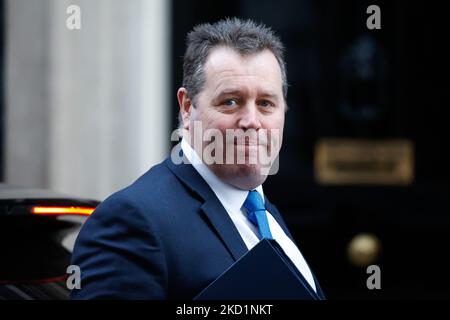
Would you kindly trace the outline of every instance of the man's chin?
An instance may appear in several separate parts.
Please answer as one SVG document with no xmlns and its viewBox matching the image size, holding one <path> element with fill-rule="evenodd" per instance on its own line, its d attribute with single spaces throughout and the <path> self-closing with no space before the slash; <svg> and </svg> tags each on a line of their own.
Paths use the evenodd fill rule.
<svg viewBox="0 0 450 320">
<path fill-rule="evenodd" d="M 266 180 L 267 176 L 261 174 L 261 164 L 231 164 L 229 165 L 217 165 L 212 168 L 214 173 L 220 178 L 224 181 L 240 189 L 246 190 L 250 190 L 255 188 L 262 184 Z"/>
<path fill-rule="evenodd" d="M 261 165 L 257 164 L 236 164 L 237 171 L 243 176 L 249 176 L 260 175 L 261 171 Z"/>
</svg>

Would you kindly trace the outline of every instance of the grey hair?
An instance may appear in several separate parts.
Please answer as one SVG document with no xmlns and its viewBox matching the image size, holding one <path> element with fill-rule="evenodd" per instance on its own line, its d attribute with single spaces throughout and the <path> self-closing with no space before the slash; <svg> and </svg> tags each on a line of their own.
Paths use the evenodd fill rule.
<svg viewBox="0 0 450 320">
<path fill-rule="evenodd" d="M 228 19 L 218 21 L 213 24 L 206 23 L 195 26 L 191 32 L 187 35 L 187 46 L 183 62 L 183 87 L 185 87 L 188 95 L 194 105 L 197 96 L 202 89 L 205 82 L 204 66 L 209 54 L 214 47 L 225 46 L 231 48 L 243 55 L 247 55 L 257 53 L 267 49 L 273 53 L 279 64 L 281 72 L 283 96 L 286 101 L 288 88 L 286 66 L 284 59 L 284 47 L 279 37 L 269 28 L 262 24 L 257 24 L 251 20 L 244 20 L 236 18 Z M 181 114 L 180 116 L 180 125 L 181 123 Z"/>
</svg>

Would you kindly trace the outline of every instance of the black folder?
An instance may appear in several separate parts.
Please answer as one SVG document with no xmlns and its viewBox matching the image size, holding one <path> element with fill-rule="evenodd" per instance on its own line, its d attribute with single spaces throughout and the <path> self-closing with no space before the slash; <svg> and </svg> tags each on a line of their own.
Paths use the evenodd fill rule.
<svg viewBox="0 0 450 320">
<path fill-rule="evenodd" d="M 263 239 L 248 252 L 239 259 L 222 274 L 194 298 L 194 300 L 318 300 L 319 296 L 309 284 L 276 241 L 274 240 Z"/>
</svg>

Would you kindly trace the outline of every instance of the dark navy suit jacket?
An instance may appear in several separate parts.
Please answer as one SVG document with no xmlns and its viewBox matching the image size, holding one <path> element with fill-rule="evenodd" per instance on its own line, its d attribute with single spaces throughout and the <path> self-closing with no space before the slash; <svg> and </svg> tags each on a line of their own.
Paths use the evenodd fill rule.
<svg viewBox="0 0 450 320">
<path fill-rule="evenodd" d="M 191 299 L 222 273 L 248 250 L 240 235 L 223 206 L 205 181 L 190 164 L 175 165 L 169 158 L 153 167 L 130 186 L 114 194 L 101 203 L 85 223 L 76 241 L 71 263 L 81 268 L 81 289 L 73 289 L 71 298 L 78 299 Z M 284 230 L 288 236 L 292 238 L 279 212 L 266 198 L 266 207 Z M 316 280 L 319 296 L 323 298 L 322 290 Z"/>
</svg>

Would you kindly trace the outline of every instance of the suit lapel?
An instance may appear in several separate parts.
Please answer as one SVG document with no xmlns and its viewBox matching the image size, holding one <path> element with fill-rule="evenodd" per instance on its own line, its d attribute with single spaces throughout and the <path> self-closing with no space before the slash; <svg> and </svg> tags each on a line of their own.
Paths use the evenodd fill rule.
<svg viewBox="0 0 450 320">
<path fill-rule="evenodd" d="M 219 201 L 216 196 L 215 199 L 209 199 L 203 204 L 201 208 L 208 219 L 217 233 L 232 255 L 235 261 L 237 260 L 248 251 L 248 250 L 233 222 L 224 208 Z"/>
<path fill-rule="evenodd" d="M 266 210 L 270 212 L 274 218 L 278 223 L 289 238 L 297 245 L 294 239 L 290 233 L 281 215 L 275 206 L 265 197 L 265 202 Z M 310 267 L 308 263 L 308 266 L 313 276 L 313 277 L 316 287 L 317 292 L 316 293 L 319 299 L 324 300 L 326 299 L 317 279 L 314 274 L 311 267 Z"/>
<path fill-rule="evenodd" d="M 313 275 L 317 291 L 317 293 L 318 297 L 322 300 L 326 300 L 326 298 L 322 289 L 317 279 L 314 274 L 313 272 Z"/>
<path fill-rule="evenodd" d="M 178 178 L 186 186 L 197 196 L 203 200 L 203 204 L 200 207 L 204 216 L 210 223 L 212 228 L 217 234 L 234 259 L 237 260 L 248 251 L 246 246 L 234 224 L 227 212 L 209 186 L 190 163 L 189 164 L 185 156 L 183 163 L 175 165 L 169 158 L 164 161 L 166 165 Z"/>
<path fill-rule="evenodd" d="M 274 218 L 281 227 L 286 234 L 291 240 L 295 242 L 286 225 L 281 215 L 275 206 L 269 201 L 267 197 L 265 197 L 265 205 L 266 209 Z"/>
</svg>

